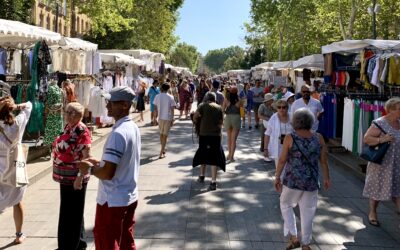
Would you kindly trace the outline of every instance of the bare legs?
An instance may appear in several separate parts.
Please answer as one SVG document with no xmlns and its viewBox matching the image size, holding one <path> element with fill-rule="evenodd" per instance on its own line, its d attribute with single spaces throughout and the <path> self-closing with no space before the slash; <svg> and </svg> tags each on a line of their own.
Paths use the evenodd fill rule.
<svg viewBox="0 0 400 250">
<path fill-rule="evenodd" d="M 395 197 L 393 200 L 395 203 L 397 207 L 397 213 L 399 213 L 400 215 L 400 197 Z"/>
<path fill-rule="evenodd" d="M 255 118 L 255 127 L 258 128 L 260 119 L 259 120 L 258 111 L 256 111 L 254 112 Z"/>
<path fill-rule="evenodd" d="M 239 133 L 239 129 L 229 128 L 227 131 L 227 137 L 228 151 L 228 155 L 227 160 L 230 161 L 234 161 L 234 155 L 236 148 L 236 141 Z"/>
<path fill-rule="evenodd" d="M 252 121 L 251 116 L 251 110 L 250 110 L 248 111 L 247 112 L 248 125 L 250 129 L 252 126 L 252 124 L 251 119 Z"/>
<path fill-rule="evenodd" d="M 144 111 L 139 111 L 140 113 L 140 122 L 143 122 L 144 121 L 143 112 Z"/>
<path fill-rule="evenodd" d="M 153 125 L 157 125 L 157 115 L 155 111 L 154 111 L 152 112 L 151 113 L 151 124 Z"/>
<path fill-rule="evenodd" d="M 23 219 L 24 215 L 23 210 L 23 206 L 21 202 L 16 205 L 13 206 L 13 214 L 14 220 L 17 236 L 15 240 L 15 243 L 22 243 L 23 240 L 25 236 L 21 235 L 22 231 Z"/>
<path fill-rule="evenodd" d="M 184 110 L 185 114 L 185 118 L 188 119 L 189 116 L 188 115 L 190 107 L 190 104 L 188 102 L 184 102 L 186 103 L 183 103 L 183 107 L 181 107 L 179 117 L 180 120 L 181 118 Z"/>
<path fill-rule="evenodd" d="M 161 148 L 159 157 L 160 159 L 165 157 L 165 150 L 167 139 L 168 136 L 166 135 L 160 134 L 160 138 Z"/>
<path fill-rule="evenodd" d="M 212 182 L 216 182 L 217 174 L 217 166 L 211 166 L 211 176 Z M 206 165 L 201 165 L 200 168 L 200 172 L 199 176 L 204 177 L 206 173 Z"/>
<path fill-rule="evenodd" d="M 369 199 L 369 212 L 368 216 L 369 224 L 373 225 L 374 226 L 379 226 L 379 222 L 377 218 L 377 210 L 379 203 L 380 202 L 372 199 Z"/>
</svg>

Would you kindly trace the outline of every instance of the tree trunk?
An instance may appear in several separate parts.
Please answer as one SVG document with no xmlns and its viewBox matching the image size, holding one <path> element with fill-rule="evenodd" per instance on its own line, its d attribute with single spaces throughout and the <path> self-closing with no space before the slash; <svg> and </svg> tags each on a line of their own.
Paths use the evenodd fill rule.
<svg viewBox="0 0 400 250">
<path fill-rule="evenodd" d="M 278 61 L 281 61 L 282 59 L 283 42 L 283 32 L 281 31 L 279 31 L 279 56 Z"/>
<path fill-rule="evenodd" d="M 76 7 L 75 3 L 75 0 L 71 0 L 71 14 L 70 37 L 75 37 L 77 36 L 76 29 L 76 18 L 75 5 Z"/>
<path fill-rule="evenodd" d="M 338 19 L 340 31 L 342 36 L 343 40 L 346 40 L 346 32 L 343 22 L 343 20 L 341 8 L 341 3 L 342 2 L 338 1 L 338 8 L 339 6 L 338 13 Z"/>
<path fill-rule="evenodd" d="M 352 0 L 351 5 L 351 13 L 349 22 L 346 37 L 346 39 L 352 39 L 354 32 L 354 25 L 358 9 L 358 1 L 356 0 Z"/>
</svg>

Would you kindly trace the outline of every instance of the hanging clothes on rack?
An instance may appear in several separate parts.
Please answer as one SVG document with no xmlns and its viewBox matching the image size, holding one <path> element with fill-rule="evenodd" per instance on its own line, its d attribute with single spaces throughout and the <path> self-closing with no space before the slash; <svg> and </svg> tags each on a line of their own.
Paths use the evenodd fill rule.
<svg viewBox="0 0 400 250">
<path fill-rule="evenodd" d="M 63 99 L 63 94 L 62 89 L 58 87 L 57 82 L 53 81 L 48 87 L 48 91 L 46 105 L 46 109 L 47 117 L 46 121 L 44 141 L 44 145 L 49 146 L 53 143 L 54 139 L 63 131 L 63 118 L 62 114 L 63 104 L 62 97 Z"/>
<path fill-rule="evenodd" d="M 31 74 L 32 76 L 30 85 L 28 89 L 28 100 L 32 102 L 32 112 L 27 127 L 27 133 L 39 133 L 44 130 L 43 121 L 43 111 L 44 107 L 43 103 L 38 101 L 37 95 L 39 80 L 39 61 L 38 57 L 41 44 L 41 42 L 37 42 L 34 47 L 32 60 L 31 67 Z"/>
</svg>

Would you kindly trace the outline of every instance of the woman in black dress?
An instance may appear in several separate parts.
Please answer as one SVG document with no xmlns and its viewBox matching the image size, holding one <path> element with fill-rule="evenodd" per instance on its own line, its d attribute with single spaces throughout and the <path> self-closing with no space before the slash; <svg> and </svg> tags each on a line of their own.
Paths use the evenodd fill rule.
<svg viewBox="0 0 400 250">
<path fill-rule="evenodd" d="M 139 122 L 143 122 L 144 120 L 143 116 L 143 112 L 145 109 L 145 100 L 144 102 L 146 88 L 146 84 L 142 82 L 139 87 L 138 96 L 137 102 L 136 109 L 140 114 L 140 118 Z"/>
</svg>

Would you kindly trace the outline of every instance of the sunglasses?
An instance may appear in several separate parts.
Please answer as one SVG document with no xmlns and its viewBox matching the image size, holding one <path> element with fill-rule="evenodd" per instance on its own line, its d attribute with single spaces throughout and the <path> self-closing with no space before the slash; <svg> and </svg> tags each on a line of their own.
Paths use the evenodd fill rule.
<svg viewBox="0 0 400 250">
<path fill-rule="evenodd" d="M 287 109 L 288 106 L 277 106 L 277 109 Z"/>
<path fill-rule="evenodd" d="M 302 93 L 310 93 L 310 91 L 302 91 Z"/>
</svg>

